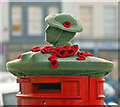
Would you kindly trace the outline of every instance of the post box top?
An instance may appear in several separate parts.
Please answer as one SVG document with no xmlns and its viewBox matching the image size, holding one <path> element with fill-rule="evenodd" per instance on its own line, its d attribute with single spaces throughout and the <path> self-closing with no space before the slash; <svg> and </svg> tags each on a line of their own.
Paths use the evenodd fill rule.
<svg viewBox="0 0 120 107">
<path fill-rule="evenodd" d="M 46 46 L 43 48 L 41 48 L 38 46 L 34 48 L 33 48 L 28 52 L 21 54 L 16 60 L 10 61 L 7 64 L 7 70 L 13 74 L 17 76 L 32 75 L 82 75 L 89 76 L 100 77 L 104 76 L 110 72 L 111 72 L 113 67 L 113 63 L 104 59 L 93 57 L 93 54 L 86 51 L 78 51 L 79 48 L 78 45 L 72 45 L 70 42 L 71 39 L 75 36 L 76 32 L 80 32 L 83 30 L 82 26 L 79 21 L 79 20 L 72 16 L 67 14 L 57 14 L 55 15 L 51 15 L 47 16 L 45 20 L 48 25 L 48 26 L 45 31 L 46 33 L 46 41 L 53 45 L 51 46 Z"/>
</svg>

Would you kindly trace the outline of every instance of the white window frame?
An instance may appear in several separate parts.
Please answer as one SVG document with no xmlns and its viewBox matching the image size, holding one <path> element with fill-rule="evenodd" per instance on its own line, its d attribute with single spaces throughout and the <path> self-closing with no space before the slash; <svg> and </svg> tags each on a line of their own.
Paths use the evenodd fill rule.
<svg viewBox="0 0 120 107">
<path fill-rule="evenodd" d="M 39 34 L 37 34 L 31 33 L 33 34 L 29 33 L 29 14 L 27 20 L 28 20 L 27 27 L 27 32 L 28 36 L 41 36 L 41 35 L 43 32 L 43 22 L 42 20 L 41 23 L 41 30 Z M 27 8 L 27 12 L 29 12 L 29 7 L 31 6 L 35 6 L 40 7 L 41 11 L 40 9 L 41 13 L 41 19 L 40 17 L 41 21 L 43 18 L 43 9 L 41 5 L 29 5 Z"/>
<path fill-rule="evenodd" d="M 118 21 L 118 15 L 116 14 L 116 27 L 117 29 L 116 30 L 116 34 L 115 35 L 111 35 L 109 36 L 104 34 L 104 22 L 103 25 L 103 34 L 105 38 L 110 37 L 108 38 L 113 38 L 113 39 L 117 38 L 118 32 L 118 23 L 117 25 Z M 113 5 L 111 4 L 107 5 L 109 4 L 105 4 L 103 7 L 103 23 L 104 21 L 104 8 L 111 7 L 111 8 L 115 8 L 116 10 L 116 12 L 117 14 L 118 13 L 118 9 L 116 5 L 114 3 Z"/>
</svg>

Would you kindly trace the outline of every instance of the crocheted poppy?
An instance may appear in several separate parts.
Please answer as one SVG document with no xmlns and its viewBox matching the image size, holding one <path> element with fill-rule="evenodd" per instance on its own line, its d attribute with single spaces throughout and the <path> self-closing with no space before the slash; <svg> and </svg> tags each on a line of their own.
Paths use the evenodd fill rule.
<svg viewBox="0 0 120 107">
<path fill-rule="evenodd" d="M 54 68 L 58 66 L 58 61 L 56 59 L 52 59 L 51 61 L 50 59 L 50 65 L 53 69 Z"/>
<path fill-rule="evenodd" d="M 44 47 L 42 50 L 41 48 L 41 52 L 44 53 L 48 53 L 46 49 L 45 51 Z"/>
<path fill-rule="evenodd" d="M 52 46 L 45 46 L 43 49 L 48 52 L 51 52 L 52 48 Z"/>
<path fill-rule="evenodd" d="M 87 54 L 90 56 L 93 56 L 93 54 L 91 53 Z"/>
<path fill-rule="evenodd" d="M 87 58 L 83 55 L 78 56 L 80 57 L 76 57 L 77 60 L 85 60 Z"/>
<path fill-rule="evenodd" d="M 52 56 L 48 57 L 48 60 L 57 59 L 57 57 L 55 56 Z"/>
<path fill-rule="evenodd" d="M 66 55 L 66 49 L 60 49 L 58 55 L 60 57 L 65 57 Z"/>
<path fill-rule="evenodd" d="M 66 54 L 68 56 L 74 55 L 75 54 L 75 50 L 73 49 L 67 49 Z"/>
<path fill-rule="evenodd" d="M 71 46 L 65 45 L 63 45 L 63 49 L 69 49 L 70 47 Z"/>
<path fill-rule="evenodd" d="M 37 46 L 33 48 L 32 47 L 31 51 L 36 52 L 41 50 L 39 46 Z"/>
<path fill-rule="evenodd" d="M 58 50 L 62 48 L 62 46 L 58 46 L 60 47 L 54 47 L 53 50 L 56 50 L 58 52 L 60 51 Z"/>
<path fill-rule="evenodd" d="M 51 55 L 54 56 L 58 56 L 58 53 L 55 49 L 51 51 Z"/>
<path fill-rule="evenodd" d="M 64 47 L 62 46 L 57 47 L 60 49 L 61 49 Z"/>
<path fill-rule="evenodd" d="M 87 56 L 89 56 L 89 53 L 86 51 L 79 51 L 78 54 L 78 56 L 82 55 Z"/>
<path fill-rule="evenodd" d="M 16 58 L 19 59 L 20 59 L 22 55 L 20 55 Z"/>
<path fill-rule="evenodd" d="M 61 23 L 66 27 L 70 27 L 71 26 L 71 22 L 67 21 L 65 21 Z"/>
<path fill-rule="evenodd" d="M 79 46 L 77 45 L 73 45 L 70 47 L 76 51 L 78 50 Z"/>
<path fill-rule="evenodd" d="M 84 51 L 85 56 L 89 56 L 89 53 L 86 51 Z"/>
<path fill-rule="evenodd" d="M 86 52 L 82 51 L 78 51 L 78 56 L 82 55 L 86 55 Z"/>
</svg>

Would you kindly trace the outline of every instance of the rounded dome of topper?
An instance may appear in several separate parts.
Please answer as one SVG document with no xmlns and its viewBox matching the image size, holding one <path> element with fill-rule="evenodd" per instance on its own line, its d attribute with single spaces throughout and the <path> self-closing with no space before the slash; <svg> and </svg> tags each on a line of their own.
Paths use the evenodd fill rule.
<svg viewBox="0 0 120 107">
<path fill-rule="evenodd" d="M 83 28 L 78 19 L 73 16 L 72 16 L 68 14 L 53 14 L 55 15 L 49 14 L 51 15 L 48 15 L 45 19 L 46 22 L 49 26 L 61 29 L 66 31 L 73 32 L 82 32 Z"/>
</svg>

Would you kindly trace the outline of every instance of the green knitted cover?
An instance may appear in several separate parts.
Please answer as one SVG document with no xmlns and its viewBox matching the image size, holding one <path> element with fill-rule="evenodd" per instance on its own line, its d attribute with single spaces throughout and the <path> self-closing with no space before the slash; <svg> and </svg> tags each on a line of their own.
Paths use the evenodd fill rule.
<svg viewBox="0 0 120 107">
<path fill-rule="evenodd" d="M 57 14 L 53 15 L 50 15 L 45 18 L 46 23 L 52 27 L 55 27 L 66 31 L 73 32 L 80 32 L 84 29 L 83 28 L 78 19 L 73 16 L 66 14 Z M 68 27 L 63 26 L 62 22 L 64 22 L 65 21 L 70 21 L 71 23 L 71 27 L 68 28 Z"/>
<path fill-rule="evenodd" d="M 107 74 L 111 71 L 112 71 L 113 65 L 113 63 L 109 61 L 99 58 L 90 56 L 86 57 L 86 60 L 76 60 L 77 55 L 76 55 L 69 57 L 61 58 L 57 58 L 58 62 L 59 62 L 57 67 L 56 68 L 52 68 L 49 64 L 49 62 L 48 57 L 52 55 L 48 53 L 46 54 L 39 52 L 28 52 L 23 54 L 22 55 L 21 59 L 17 59 L 9 62 L 7 64 L 7 70 L 13 74 L 17 76 L 24 75 L 83 75 L 99 77 L 103 76 Z"/>
<path fill-rule="evenodd" d="M 20 59 L 18 59 L 11 61 L 7 63 L 7 70 L 13 74 L 17 76 L 30 75 L 84 75 L 89 76 L 100 77 L 104 76 L 110 72 L 111 72 L 113 67 L 113 63 L 109 61 L 99 58 L 91 56 L 87 56 L 85 60 L 76 60 L 76 57 L 78 57 L 77 52 L 72 56 L 68 57 L 61 58 L 59 57 L 57 58 L 58 62 L 58 66 L 56 68 L 52 68 L 49 63 L 48 57 L 52 55 L 49 53 L 45 54 L 40 51 L 36 52 L 34 52 L 30 51 L 30 52 L 23 53 Z M 79 21 L 74 17 L 70 15 L 66 14 L 57 14 L 55 15 L 51 15 L 47 16 L 45 20 L 48 25 L 48 26 L 45 31 L 46 33 L 46 41 L 53 45 L 54 48 L 56 46 L 71 45 L 70 40 L 75 36 L 76 32 L 81 32 L 83 28 Z"/>
</svg>

